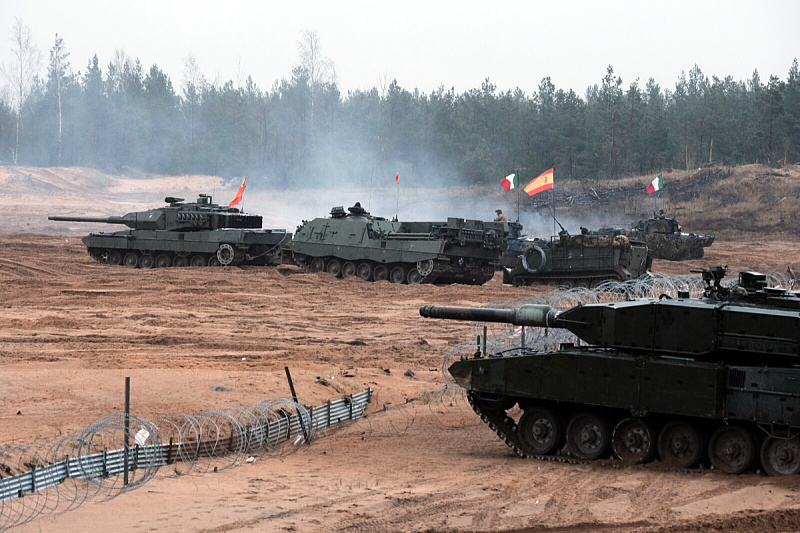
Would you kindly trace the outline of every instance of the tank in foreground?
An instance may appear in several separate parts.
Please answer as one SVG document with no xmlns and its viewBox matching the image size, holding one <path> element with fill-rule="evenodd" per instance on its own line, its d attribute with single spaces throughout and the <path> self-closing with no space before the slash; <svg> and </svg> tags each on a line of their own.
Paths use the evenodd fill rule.
<svg viewBox="0 0 800 533">
<path fill-rule="evenodd" d="M 330 217 L 304 221 L 297 229 L 289 247 L 294 261 L 306 270 L 313 272 L 327 272 L 339 277 L 356 276 L 366 281 L 378 281 L 387 280 L 393 283 L 446 283 L 483 284 L 494 276 L 494 267 L 507 245 L 508 223 L 450 218 L 442 222 L 402 222 L 374 216 L 357 204 L 345 211 L 344 207 L 333 207 Z"/>
<path fill-rule="evenodd" d="M 146 269 L 176 266 L 230 266 L 248 264 L 271 265 L 281 262 L 281 245 L 291 240 L 291 234 L 283 230 L 262 229 L 262 216 L 243 213 L 238 209 L 214 204 L 210 195 L 201 194 L 196 202 L 184 202 L 183 198 L 168 197 L 164 199 L 168 206 L 119 216 L 104 217 L 50 216 L 49 220 L 64 222 L 97 223 L 124 225 L 130 229 L 114 232 L 91 233 L 82 239 L 91 256 L 101 263 Z"/>
<path fill-rule="evenodd" d="M 677 297 L 582 305 L 558 313 L 547 305 L 527 305 L 512 309 L 422 307 L 419 312 L 425 317 L 513 324 L 519 327 L 524 338 L 526 328 L 566 328 L 581 340 L 576 344 L 564 344 L 554 353 L 521 348 L 499 353 L 478 353 L 451 365 L 448 373 L 467 393 L 475 410 L 518 455 L 588 462 L 613 455 L 629 463 L 646 463 L 658 457 L 667 465 L 680 468 L 694 467 L 707 457 L 716 469 L 733 475 L 757 468 L 760 463 L 770 475 L 797 474 L 800 464 L 800 293 L 768 287 L 765 274 L 740 272 L 738 284 L 728 288 L 720 283 L 725 269 L 718 267 L 703 271 L 706 287 L 704 296 L 693 300 L 684 293 Z M 519 405 L 522 415 L 515 419 L 509 409 Z"/>
</svg>

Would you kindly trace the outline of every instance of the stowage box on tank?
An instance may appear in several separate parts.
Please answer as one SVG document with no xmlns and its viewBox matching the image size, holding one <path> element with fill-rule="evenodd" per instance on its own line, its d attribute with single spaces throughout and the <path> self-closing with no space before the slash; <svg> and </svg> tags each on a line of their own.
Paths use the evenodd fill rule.
<svg viewBox="0 0 800 533">
<path fill-rule="evenodd" d="M 444 222 L 403 222 L 372 216 L 357 203 L 346 211 L 341 207 L 334 207 L 329 217 L 305 221 L 299 226 L 289 247 L 295 262 L 307 270 L 314 272 L 326 271 L 338 277 L 356 276 L 367 281 L 389 280 L 394 283 L 452 283 L 483 284 L 494 276 L 494 267 L 507 245 L 508 223 L 450 218 Z"/>
<path fill-rule="evenodd" d="M 548 240 L 528 238 L 521 234 L 522 226 L 518 223 L 509 223 L 513 237 L 509 238 L 508 248 L 502 257 L 503 282 L 517 286 L 541 283 L 554 284 L 566 287 L 580 286 L 593 287 L 608 280 L 624 281 L 644 276 L 652 266 L 652 258 L 645 243 L 634 241 L 623 235 L 615 235 L 586 231 L 574 236 L 562 230 L 559 235 Z"/>
<path fill-rule="evenodd" d="M 666 465 L 692 468 L 707 456 L 716 469 L 735 475 L 761 465 L 772 475 L 800 473 L 800 293 L 767 287 L 766 275 L 742 271 L 738 284 L 731 288 L 719 284 L 725 270 L 717 267 L 704 271 L 707 286 L 703 298 L 691 299 L 686 293 L 678 297 L 583 305 L 558 313 L 547 305 L 527 305 L 514 309 L 423 307 L 419 312 L 426 317 L 514 324 L 523 327 L 566 328 L 582 341 L 580 345 L 566 344 L 554 352 L 540 352 L 522 348 L 491 355 L 481 353 L 454 363 L 448 370 L 455 381 L 466 390 L 474 408 L 520 456 L 550 456 L 559 453 L 565 443 L 569 454 L 580 460 L 602 459 L 612 453 L 629 463 L 645 463 L 658 455 Z M 517 421 L 506 412 L 516 404 L 524 411 Z"/>
<path fill-rule="evenodd" d="M 262 216 L 243 213 L 238 209 L 214 204 L 210 195 L 201 194 L 196 202 L 186 202 L 181 198 L 168 197 L 164 199 L 168 206 L 119 216 L 105 217 L 51 216 L 48 220 L 73 222 L 100 223 L 126 225 L 130 229 L 114 232 L 92 233 L 82 239 L 91 256 L 101 263 L 146 268 L 177 266 L 207 266 L 250 264 L 277 264 L 281 258 L 281 245 L 289 241 L 292 235 L 283 230 L 261 229 Z"/>
</svg>

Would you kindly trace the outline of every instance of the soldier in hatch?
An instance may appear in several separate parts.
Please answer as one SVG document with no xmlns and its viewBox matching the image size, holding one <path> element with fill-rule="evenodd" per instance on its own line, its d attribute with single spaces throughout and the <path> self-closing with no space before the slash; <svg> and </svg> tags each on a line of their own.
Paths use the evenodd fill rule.
<svg viewBox="0 0 800 533">
<path fill-rule="evenodd" d="M 503 222 L 507 221 L 507 218 L 505 214 L 504 215 L 501 209 L 497 209 L 496 211 L 497 215 L 494 221 L 503 221 Z"/>
</svg>

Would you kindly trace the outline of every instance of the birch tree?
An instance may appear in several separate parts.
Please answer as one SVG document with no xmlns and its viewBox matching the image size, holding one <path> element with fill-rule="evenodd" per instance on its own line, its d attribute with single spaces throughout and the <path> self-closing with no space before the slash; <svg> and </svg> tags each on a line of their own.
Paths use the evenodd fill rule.
<svg viewBox="0 0 800 533">
<path fill-rule="evenodd" d="M 48 90 L 51 91 L 56 104 L 56 108 L 58 128 L 57 134 L 58 150 L 58 164 L 60 167 L 62 163 L 63 131 L 63 97 L 67 80 L 67 70 L 69 66 L 67 59 L 69 54 L 65 49 L 62 37 L 61 39 L 56 32 L 54 45 L 50 52 L 49 77 L 49 85 Z"/>
<path fill-rule="evenodd" d="M 11 33 L 11 50 L 13 59 L 11 63 L 2 67 L 2 73 L 11 87 L 12 93 L 12 107 L 16 115 L 16 135 L 15 146 L 12 152 L 12 160 L 15 165 L 18 161 L 20 138 L 20 134 L 22 126 L 22 110 L 30 93 L 35 77 L 39 70 L 41 59 L 41 53 L 33 43 L 30 28 L 23 26 L 21 19 L 16 17 Z"/>
</svg>

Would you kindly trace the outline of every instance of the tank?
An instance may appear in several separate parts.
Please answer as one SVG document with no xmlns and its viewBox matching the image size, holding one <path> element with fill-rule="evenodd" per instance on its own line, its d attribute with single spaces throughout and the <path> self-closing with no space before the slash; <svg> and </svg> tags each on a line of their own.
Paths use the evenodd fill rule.
<svg viewBox="0 0 800 533">
<path fill-rule="evenodd" d="M 645 242 L 651 251 L 654 258 L 677 261 L 689 259 L 698 259 L 704 257 L 704 248 L 710 246 L 714 240 L 714 236 L 683 232 L 682 227 L 675 219 L 666 217 L 662 209 L 649 219 L 639 221 L 631 230 L 616 230 L 632 239 L 636 239 Z"/>
<path fill-rule="evenodd" d="M 517 286 L 541 283 L 557 285 L 569 288 L 575 286 L 594 287 L 608 280 L 625 280 L 637 278 L 647 274 L 652 264 L 652 258 L 646 245 L 640 241 L 631 240 L 623 235 L 614 235 L 589 231 L 582 228 L 582 234 L 573 236 L 562 229 L 558 236 L 548 240 L 523 236 L 520 223 L 510 223 L 511 235 L 508 247 L 502 258 L 503 282 Z"/>
<path fill-rule="evenodd" d="M 646 463 L 658 457 L 669 467 L 690 468 L 708 459 L 715 469 L 734 475 L 762 466 L 771 475 L 800 473 L 800 293 L 768 287 L 765 274 L 743 271 L 733 287 L 720 284 L 726 269 L 717 267 L 703 271 L 706 287 L 703 297 L 690 299 L 685 292 L 676 297 L 581 305 L 559 313 L 547 305 L 526 305 L 511 309 L 424 307 L 419 310 L 423 317 L 503 323 L 517 326 L 524 340 L 526 328 L 566 328 L 580 341 L 561 345 L 554 351 L 537 351 L 522 347 L 494 354 L 481 350 L 450 365 L 449 374 L 466 391 L 473 408 L 519 456 L 584 462 L 613 456 L 627 463 Z"/>
<path fill-rule="evenodd" d="M 483 284 L 494 276 L 494 267 L 507 245 L 508 223 L 450 218 L 443 222 L 404 222 L 373 216 L 357 203 L 346 211 L 343 207 L 333 207 L 329 217 L 305 221 L 298 227 L 289 247 L 293 261 L 310 272 L 326 271 L 338 277 L 356 276 L 367 281 L 389 280 L 394 283 L 448 283 Z"/>
<path fill-rule="evenodd" d="M 243 213 L 238 209 L 214 204 L 210 195 L 200 194 L 196 202 L 185 202 L 182 198 L 170 197 L 164 198 L 168 206 L 119 216 L 102 217 L 48 216 L 49 220 L 65 222 L 98 223 L 124 225 L 130 229 L 113 232 L 91 233 L 82 239 L 90 255 L 99 262 L 111 265 L 124 265 L 131 268 L 160 268 L 172 266 L 223 266 L 248 264 L 271 265 L 281 262 L 281 246 L 291 240 L 291 234 L 283 230 L 261 229 L 262 216 Z"/>
</svg>

